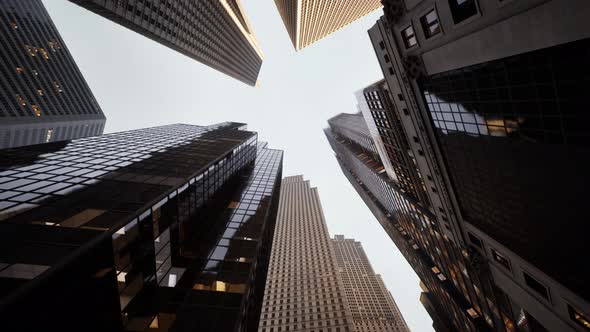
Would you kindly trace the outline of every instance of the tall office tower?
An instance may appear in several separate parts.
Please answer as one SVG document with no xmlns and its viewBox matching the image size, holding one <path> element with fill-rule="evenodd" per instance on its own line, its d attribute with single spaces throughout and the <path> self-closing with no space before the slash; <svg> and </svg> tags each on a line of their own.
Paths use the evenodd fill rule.
<svg viewBox="0 0 590 332">
<path fill-rule="evenodd" d="M 586 62 L 590 49 L 589 2 L 581 0 L 520 1 L 472 0 L 471 1 L 388 1 L 384 7 L 386 15 L 368 32 L 394 100 L 394 111 L 399 114 L 413 149 L 420 148 L 424 155 L 417 158 L 417 167 L 434 179 L 426 186 L 436 183 L 437 193 L 430 193 L 430 197 L 438 196 L 442 205 L 433 200 L 434 209 L 448 211 L 448 225 L 454 232 L 448 237 L 460 247 L 476 251 L 486 260 L 486 268 L 499 289 L 509 296 L 512 309 L 531 330 L 572 331 L 590 330 L 590 290 L 588 269 L 577 260 L 578 253 L 589 250 L 585 236 L 590 226 L 579 217 L 588 205 L 583 194 L 590 180 L 586 171 L 590 165 L 588 145 L 590 133 L 587 96 L 589 91 L 590 68 L 579 64 Z M 532 22 L 540 29 L 522 29 Z"/>
<path fill-rule="evenodd" d="M 449 231 L 435 215 L 432 207 L 421 203 L 415 197 L 415 193 L 410 192 L 397 181 L 388 177 L 380 156 L 376 156 L 356 142 L 355 136 L 369 134 L 367 126 L 352 137 L 346 136 L 346 132 L 361 127 L 365 120 L 361 114 L 355 114 L 358 123 L 345 129 L 336 125 L 337 121 L 329 120 L 330 126 L 325 132 L 340 165 L 344 173 L 369 207 L 404 256 L 445 313 L 444 324 L 449 331 L 463 330 L 468 331 L 490 331 L 492 326 L 502 326 L 509 330 L 513 325 L 511 312 L 504 308 L 502 299 L 488 280 L 480 277 L 479 268 L 476 255 L 457 247 L 446 235 Z M 414 188 L 418 187 L 420 183 L 414 183 Z"/>
<path fill-rule="evenodd" d="M 64 142 L 51 143 L 0 151 L 0 233 L 3 237 L 0 246 L 0 313 L 5 330 L 34 331 L 57 325 L 60 331 L 244 331 L 250 331 L 258 326 L 278 204 L 282 165 L 282 151 L 268 149 L 264 143 L 257 143 L 257 133 L 243 130 L 244 124 L 223 123 L 210 126 L 173 125 L 123 132 Z"/>
<path fill-rule="evenodd" d="M 358 19 L 381 7 L 381 0 L 332 0 L 328 1 L 320 0 L 274 0 L 292 42 L 296 50 L 300 50 L 321 39 L 346 26 Z"/>
<path fill-rule="evenodd" d="M 0 57 L 2 64 L 0 70 L 0 149 L 65 140 L 102 134 L 106 120 L 104 115 L 45 8 L 40 0 L 5 0 L 0 2 Z"/>
<path fill-rule="evenodd" d="M 380 276 L 374 272 L 360 242 L 351 239 L 347 239 L 342 235 L 336 235 L 331 241 L 335 254 L 338 271 L 343 283 L 345 296 L 351 309 L 353 322 L 357 331 L 381 331 L 410 332 L 394 300 Z"/>
<path fill-rule="evenodd" d="M 97 14 L 128 28 L 223 73 L 252 86 L 256 85 L 258 76 L 263 60 L 263 55 L 257 43 L 255 36 L 239 0 L 218 0 L 206 1 L 180 0 L 174 1 L 160 0 L 69 0 Z"/>
<path fill-rule="evenodd" d="M 297 331 L 355 331 L 350 309 L 346 300 L 342 283 L 337 272 L 334 249 L 331 245 L 328 230 L 323 214 L 317 189 L 310 187 L 309 181 L 304 181 L 303 176 L 284 177 L 281 187 L 281 194 L 267 281 L 264 298 L 262 315 L 258 332 Z"/>
</svg>

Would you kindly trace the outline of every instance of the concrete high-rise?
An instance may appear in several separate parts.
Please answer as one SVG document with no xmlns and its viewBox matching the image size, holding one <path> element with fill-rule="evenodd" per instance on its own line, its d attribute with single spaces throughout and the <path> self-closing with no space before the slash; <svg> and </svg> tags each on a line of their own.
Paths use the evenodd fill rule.
<svg viewBox="0 0 590 332">
<path fill-rule="evenodd" d="M 579 217 L 588 208 L 584 193 L 590 180 L 586 170 L 590 167 L 589 148 L 590 119 L 587 113 L 590 71 L 584 64 L 590 51 L 589 1 L 580 0 L 533 0 L 513 1 L 481 0 L 447 1 L 392 1 L 384 1 L 385 15 L 368 31 L 386 82 L 391 103 L 388 112 L 399 119 L 416 162 L 416 167 L 423 176 L 432 210 L 447 237 L 458 247 L 481 256 L 482 268 L 497 290 L 505 295 L 518 328 L 545 331 L 577 331 L 590 329 L 590 290 L 587 267 L 579 262 L 578 253 L 588 251 L 586 235 L 590 230 L 588 224 Z M 538 29 L 525 29 L 532 21 Z M 492 328 L 501 330 L 501 325 L 495 323 Z"/>
<path fill-rule="evenodd" d="M 332 0 L 328 1 L 322 0 L 275 0 L 275 3 L 286 28 L 290 38 L 296 50 L 300 50 L 342 28 L 360 18 L 381 7 L 381 0 Z"/>
<path fill-rule="evenodd" d="M 241 123 L 223 123 L 209 126 L 173 125 L 128 131 L 75 140 L 0 150 L 0 232 L 4 239 L 0 244 L 0 315 L 5 331 L 39 331 L 53 325 L 64 331 L 253 331 L 258 326 L 277 211 L 282 168 L 282 151 L 269 149 L 265 143 L 257 142 L 257 134 L 246 130 Z"/>
<path fill-rule="evenodd" d="M 375 274 L 360 242 L 351 239 L 347 239 L 342 235 L 336 235 L 331 241 L 335 253 L 337 270 L 344 287 L 344 293 L 350 307 L 354 326 L 356 331 L 363 331 L 370 332 L 374 331 L 393 332 L 410 332 L 391 294 L 387 289 L 380 275 Z"/>
<path fill-rule="evenodd" d="M 206 1 L 178 0 L 174 1 L 158 0 L 133 1 L 127 0 L 69 0 L 106 18 L 130 29 L 223 73 L 252 86 L 256 85 L 258 76 L 263 60 L 263 55 L 257 43 L 255 36 L 239 0 L 216 0 Z"/>
<path fill-rule="evenodd" d="M 106 120 L 97 102 L 44 6 L 40 0 L 6 0 L 0 2 L 0 57 L 1 61 L 0 74 L 0 149 L 58 141 L 102 134 Z"/>
<path fill-rule="evenodd" d="M 309 182 L 299 175 L 283 178 L 277 219 L 260 323 L 258 332 L 329 330 L 334 331 L 355 331 L 350 309 L 346 300 L 342 283 L 338 276 L 334 250 L 331 245 L 327 227 L 321 206 L 317 188 L 311 188 Z"/>
</svg>

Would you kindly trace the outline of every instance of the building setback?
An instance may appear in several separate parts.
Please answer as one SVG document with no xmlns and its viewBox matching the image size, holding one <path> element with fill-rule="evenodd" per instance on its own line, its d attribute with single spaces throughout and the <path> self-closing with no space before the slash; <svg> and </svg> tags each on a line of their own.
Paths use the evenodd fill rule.
<svg viewBox="0 0 590 332">
<path fill-rule="evenodd" d="M 239 0 L 219 0 L 205 1 L 179 0 L 173 1 L 159 0 L 69 0 L 106 18 L 130 29 L 223 73 L 252 86 L 256 85 L 258 76 L 263 60 L 263 55 L 258 45 L 254 34 Z"/>
<path fill-rule="evenodd" d="M 332 0 L 328 1 L 320 0 L 275 0 L 275 3 L 292 42 L 297 51 L 302 49 L 342 28 L 362 17 L 381 7 L 381 0 L 356 0 L 352 2 L 349 0 Z"/>
<path fill-rule="evenodd" d="M 344 293 L 350 307 L 353 321 L 356 331 L 375 331 L 410 332 L 391 294 L 387 289 L 380 275 L 375 274 L 360 242 L 351 239 L 347 239 L 342 235 L 336 235 L 331 241 L 335 253 L 337 268 L 344 287 Z"/>
<path fill-rule="evenodd" d="M 278 203 L 282 164 L 282 151 L 268 149 L 265 143 L 257 143 L 257 133 L 245 131 L 242 123 L 223 123 L 211 126 L 173 125 L 135 130 L 64 142 L 53 143 L 0 151 L 0 232 L 6 238 L 0 245 L 0 315 L 7 330 L 39 330 L 53 324 L 63 331 L 204 331 L 250 331 L 258 326 Z"/>
<path fill-rule="evenodd" d="M 428 199 L 417 203 L 432 213 L 434 228 L 448 243 L 474 261 L 481 280 L 489 280 L 495 297 L 491 299 L 478 282 L 473 282 L 477 294 L 483 293 L 492 315 L 486 323 L 490 330 L 571 331 L 590 330 L 590 295 L 587 269 L 577 261 L 577 253 L 588 251 L 585 238 L 589 226 L 578 217 L 586 205 L 583 193 L 590 181 L 585 174 L 589 164 L 587 146 L 589 129 L 586 97 L 590 72 L 587 66 L 580 66 L 590 53 L 590 29 L 586 21 L 590 8 L 588 1 L 539 0 L 517 1 L 477 0 L 455 1 L 429 0 L 417 1 L 384 1 L 385 15 L 368 31 L 385 79 L 379 90 L 374 85 L 362 91 L 369 110 L 367 119 L 382 141 L 403 131 L 407 142 L 405 150 L 415 159 L 415 169 L 421 176 Z M 445 304 L 428 283 L 423 280 L 429 295 L 424 301 L 441 318 L 452 323 L 451 330 L 466 330 L 455 318 L 458 314 Z M 486 307 L 474 305 L 472 313 L 486 317 L 491 314 Z M 381 112 L 379 103 L 385 97 L 391 102 Z M 521 28 L 532 24 L 540 28 L 532 30 Z M 418 250 L 424 250 L 423 244 L 417 243 Z M 353 177 L 363 178 L 353 170 Z"/>
<path fill-rule="evenodd" d="M 6 0 L 0 2 L 0 119 L 0 149 L 58 141 L 102 134 L 106 120 L 98 104 L 41 1 L 42 0 Z"/>
</svg>

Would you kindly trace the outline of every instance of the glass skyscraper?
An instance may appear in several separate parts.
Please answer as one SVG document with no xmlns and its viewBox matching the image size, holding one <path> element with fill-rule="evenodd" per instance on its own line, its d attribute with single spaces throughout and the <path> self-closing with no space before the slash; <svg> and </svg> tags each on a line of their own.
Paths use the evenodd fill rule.
<svg viewBox="0 0 590 332">
<path fill-rule="evenodd" d="M 189 0 L 69 0 L 79 5 L 161 44 L 196 60 L 212 68 L 252 86 L 256 85 L 263 59 L 263 55 L 243 8 L 239 0 L 193 1 Z"/>
<path fill-rule="evenodd" d="M 257 134 L 244 130 L 245 125 L 237 123 L 223 123 L 209 126 L 173 125 L 135 130 L 76 140 L 44 144 L 0 151 L 0 232 L 5 239 L 0 246 L 0 314 L 6 327 L 22 330 L 35 330 L 55 325 L 64 331 L 193 331 L 247 331 L 258 324 L 277 208 L 282 166 L 282 151 L 267 149 L 267 144 L 257 142 Z M 33 311 L 36 319 L 28 317 Z"/>
<path fill-rule="evenodd" d="M 0 2 L 0 89 L 0 149 L 65 140 L 102 134 L 106 120 L 97 102 L 44 6 L 40 0 L 5 0 Z"/>
</svg>

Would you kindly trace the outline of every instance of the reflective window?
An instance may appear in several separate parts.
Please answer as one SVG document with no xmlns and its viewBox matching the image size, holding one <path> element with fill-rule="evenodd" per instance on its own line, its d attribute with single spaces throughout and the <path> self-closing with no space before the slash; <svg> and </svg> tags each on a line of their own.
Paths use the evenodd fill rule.
<svg viewBox="0 0 590 332">
<path fill-rule="evenodd" d="M 413 27 L 411 25 L 401 31 L 402 38 L 406 47 L 406 48 L 410 48 L 416 45 L 417 44 L 417 40 L 414 31 Z"/>
<path fill-rule="evenodd" d="M 426 38 L 429 38 L 441 32 L 441 28 L 439 22 L 436 10 L 434 9 L 425 15 L 420 18 L 420 21 Z"/>
<path fill-rule="evenodd" d="M 457 24 L 477 14 L 478 14 L 478 10 L 476 0 L 449 0 L 449 7 L 450 7 L 454 23 Z"/>
</svg>

